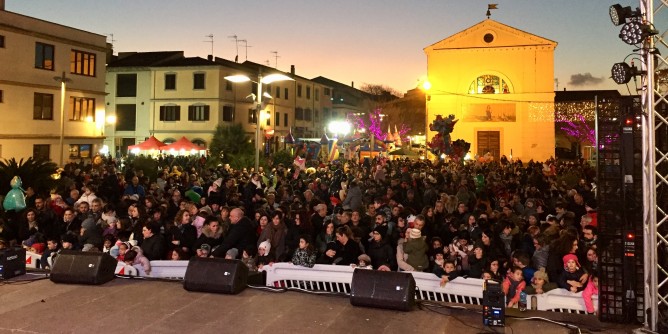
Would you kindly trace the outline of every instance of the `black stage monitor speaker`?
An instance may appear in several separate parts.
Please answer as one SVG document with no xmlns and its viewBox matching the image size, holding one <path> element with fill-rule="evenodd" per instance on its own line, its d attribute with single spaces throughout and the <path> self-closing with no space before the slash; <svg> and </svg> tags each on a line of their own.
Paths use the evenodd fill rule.
<svg viewBox="0 0 668 334">
<path fill-rule="evenodd" d="M 96 252 L 84 252 L 78 251 L 62 250 L 56 257 L 50 275 L 51 281 L 58 283 L 64 283 L 87 284 L 96 285 L 103 284 L 115 278 L 115 271 L 118 261 L 108 254 Z"/>
<path fill-rule="evenodd" d="M 505 309 L 506 305 L 505 296 L 503 292 L 501 284 L 491 281 L 485 280 L 483 287 L 483 326 L 505 326 Z"/>
<path fill-rule="evenodd" d="M 391 309 L 405 311 L 409 311 L 415 306 L 415 294 L 416 284 L 412 274 L 408 273 L 381 271 L 362 269 L 355 269 L 352 280 L 351 287 L 351 304 L 355 306 L 360 306 Z"/>
<path fill-rule="evenodd" d="M 208 292 L 230 294 L 237 294 L 246 288 L 248 276 L 248 267 L 240 261 L 217 258 L 206 258 L 194 257 L 189 261 L 184 280 L 184 288 L 189 291 Z"/>
<path fill-rule="evenodd" d="M 8 248 L 6 249 L 0 250 L 0 278 L 5 279 L 9 279 L 18 276 L 26 274 L 26 253 L 25 249 L 19 248 Z"/>
</svg>

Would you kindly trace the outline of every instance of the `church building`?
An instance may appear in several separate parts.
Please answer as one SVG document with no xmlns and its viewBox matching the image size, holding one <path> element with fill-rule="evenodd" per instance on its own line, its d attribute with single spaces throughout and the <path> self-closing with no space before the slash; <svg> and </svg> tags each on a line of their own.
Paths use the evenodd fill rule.
<svg viewBox="0 0 668 334">
<path fill-rule="evenodd" d="M 553 87 L 554 79 L 554 52 L 557 42 L 511 27 L 490 19 L 486 20 L 433 44 L 424 49 L 427 59 L 427 76 L 431 86 L 427 92 L 427 128 L 439 114 L 444 118 L 453 115 L 458 120 L 451 135 L 452 140 L 463 139 L 471 144 L 470 154 L 482 156 L 488 153 L 497 159 L 502 156 L 515 159 L 544 161 L 555 154 L 554 104 L 555 94 Z M 435 135 L 435 131 L 427 131 L 428 142 Z"/>
</svg>

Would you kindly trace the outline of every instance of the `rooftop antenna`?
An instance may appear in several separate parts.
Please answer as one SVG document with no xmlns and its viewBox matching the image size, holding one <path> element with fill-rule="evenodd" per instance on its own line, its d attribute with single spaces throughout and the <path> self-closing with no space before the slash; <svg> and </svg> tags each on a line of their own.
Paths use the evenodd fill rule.
<svg viewBox="0 0 668 334">
<path fill-rule="evenodd" d="M 275 67 L 277 70 L 277 61 L 280 56 L 278 56 L 278 51 L 271 51 L 272 54 L 274 54 L 275 62 Z"/>
<path fill-rule="evenodd" d="M 489 19 L 491 15 L 491 10 L 499 9 L 497 8 L 498 4 L 488 4 L 488 9 L 486 13 L 487 18 Z"/>
<path fill-rule="evenodd" d="M 236 51 L 235 62 L 239 63 L 238 62 L 238 45 L 239 39 L 238 41 L 238 36 L 235 34 L 236 35 L 228 36 L 228 38 L 233 39 L 234 39 L 236 48 Z"/>
<path fill-rule="evenodd" d="M 241 39 L 243 40 L 238 40 L 238 42 L 243 43 L 245 48 L 245 61 L 247 61 L 247 52 L 249 47 L 253 47 L 251 46 L 249 46 L 247 40 L 245 39 Z"/>
<path fill-rule="evenodd" d="M 556 86 L 555 91 L 558 91 L 559 89 L 559 82 L 558 78 L 555 78 L 554 81 Z"/>
<path fill-rule="evenodd" d="M 204 41 L 211 44 L 211 56 L 213 59 L 214 51 L 214 36 L 213 34 L 209 34 L 209 35 L 204 36 L 210 39 L 209 41 Z"/>
<path fill-rule="evenodd" d="M 117 40 L 114 39 L 114 34 L 112 33 L 107 33 L 109 34 L 105 34 L 107 35 L 111 38 L 110 43 L 113 44 L 115 44 L 113 43 Z"/>
</svg>

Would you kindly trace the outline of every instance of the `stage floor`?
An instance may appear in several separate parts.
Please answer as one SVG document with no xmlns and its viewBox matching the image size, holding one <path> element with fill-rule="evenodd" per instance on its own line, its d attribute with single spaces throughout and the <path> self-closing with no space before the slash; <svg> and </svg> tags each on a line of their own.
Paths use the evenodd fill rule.
<svg viewBox="0 0 668 334">
<path fill-rule="evenodd" d="M 472 333 L 493 332 L 488 328 L 483 328 L 480 314 L 470 311 L 438 309 L 442 314 L 426 310 L 416 310 L 408 312 L 356 307 L 351 305 L 348 298 L 295 292 L 275 293 L 247 288 L 238 295 L 226 295 L 188 292 L 183 289 L 181 282 L 151 281 L 118 278 L 101 286 L 55 284 L 48 280 L 6 284 L 0 281 L 0 333 L 265 333 Z M 590 330 L 603 330 L 607 333 L 629 333 L 633 327 L 600 323 L 592 316 L 529 311 L 510 313 L 517 316 L 546 316 L 553 320 L 575 322 Z M 508 318 L 504 333 L 569 333 L 568 329 L 549 323 Z M 496 333 L 503 333 L 505 328 L 495 327 Z M 20 278 L 40 277 L 28 274 Z"/>
</svg>

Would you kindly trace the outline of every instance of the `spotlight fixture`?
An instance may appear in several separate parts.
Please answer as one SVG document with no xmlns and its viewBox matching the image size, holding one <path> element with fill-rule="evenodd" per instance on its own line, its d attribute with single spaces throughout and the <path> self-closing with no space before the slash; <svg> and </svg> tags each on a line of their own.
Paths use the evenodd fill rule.
<svg viewBox="0 0 668 334">
<path fill-rule="evenodd" d="M 620 84 L 626 84 L 635 76 L 642 74 L 642 71 L 639 71 L 635 66 L 631 66 L 624 62 L 619 63 L 615 63 L 612 68 L 611 71 L 612 76 L 611 77 L 615 83 Z"/>
<path fill-rule="evenodd" d="M 630 45 L 636 45 L 640 43 L 645 39 L 650 36 L 658 34 L 658 31 L 652 29 L 649 25 L 636 21 L 631 21 L 631 22 L 624 24 L 620 32 L 619 37 L 626 43 Z"/>
<path fill-rule="evenodd" d="M 610 6 L 609 12 L 612 23 L 616 26 L 622 25 L 629 19 L 635 18 L 640 16 L 640 11 L 641 10 L 637 9 L 633 11 L 630 6 L 626 7 L 622 7 L 619 3 L 614 5 Z"/>
</svg>

